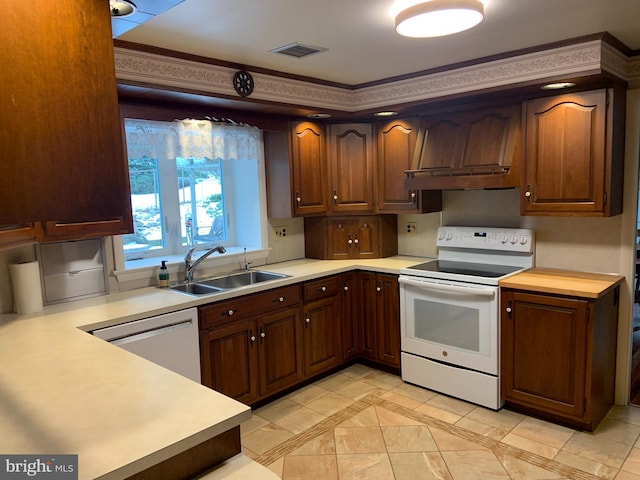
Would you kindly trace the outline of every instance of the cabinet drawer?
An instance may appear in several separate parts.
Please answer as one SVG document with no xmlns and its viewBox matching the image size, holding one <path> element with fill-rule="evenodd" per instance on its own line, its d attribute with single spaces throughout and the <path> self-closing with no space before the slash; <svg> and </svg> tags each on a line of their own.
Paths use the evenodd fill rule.
<svg viewBox="0 0 640 480">
<path fill-rule="evenodd" d="M 299 285 L 293 285 L 250 295 L 243 296 L 205 306 L 199 308 L 199 321 L 201 330 L 225 324 L 232 321 L 258 315 L 266 312 L 273 311 L 283 308 L 297 305 L 300 301 L 300 289 Z"/>
<path fill-rule="evenodd" d="M 329 277 L 326 277 L 316 280 L 304 283 L 303 288 L 303 297 L 305 302 L 319 299 L 334 296 L 338 293 L 339 284 L 337 276 L 333 276 Z"/>
</svg>

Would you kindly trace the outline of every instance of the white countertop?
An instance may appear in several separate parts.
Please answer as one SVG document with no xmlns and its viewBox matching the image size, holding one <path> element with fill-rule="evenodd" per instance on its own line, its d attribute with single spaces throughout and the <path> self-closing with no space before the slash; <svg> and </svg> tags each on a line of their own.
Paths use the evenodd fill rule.
<svg viewBox="0 0 640 480">
<path fill-rule="evenodd" d="M 92 329 L 152 316 L 359 268 L 384 273 L 398 273 L 400 269 L 425 260 L 417 257 L 392 257 L 385 259 L 358 261 L 327 261 L 304 259 L 263 266 L 259 269 L 286 274 L 290 277 L 205 297 L 196 297 L 165 289 L 150 287 L 46 307 L 43 312 L 30 315 L 0 314 L 0 452 L 4 454 L 79 454 L 79 478 L 123 478 L 146 468 L 232 428 L 250 418 L 250 410 L 247 406 L 86 333 Z"/>
</svg>

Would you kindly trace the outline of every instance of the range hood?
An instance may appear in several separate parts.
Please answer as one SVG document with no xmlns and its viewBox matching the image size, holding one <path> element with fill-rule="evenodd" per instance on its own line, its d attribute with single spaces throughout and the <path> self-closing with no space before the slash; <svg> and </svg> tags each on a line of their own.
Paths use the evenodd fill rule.
<svg viewBox="0 0 640 480">
<path fill-rule="evenodd" d="M 520 185 L 520 148 L 521 104 L 420 117 L 417 142 L 411 169 L 406 171 L 405 187 L 410 190 L 443 190 L 512 188 Z"/>
</svg>

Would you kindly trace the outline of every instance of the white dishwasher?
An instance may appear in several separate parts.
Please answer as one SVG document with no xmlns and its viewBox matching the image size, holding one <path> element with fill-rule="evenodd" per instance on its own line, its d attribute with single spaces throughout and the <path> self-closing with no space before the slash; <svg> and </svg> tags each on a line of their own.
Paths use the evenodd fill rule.
<svg viewBox="0 0 640 480">
<path fill-rule="evenodd" d="M 201 383 L 197 312 L 197 308 L 192 308 L 91 331 L 96 336 L 148 360 L 193 380 Z"/>
</svg>

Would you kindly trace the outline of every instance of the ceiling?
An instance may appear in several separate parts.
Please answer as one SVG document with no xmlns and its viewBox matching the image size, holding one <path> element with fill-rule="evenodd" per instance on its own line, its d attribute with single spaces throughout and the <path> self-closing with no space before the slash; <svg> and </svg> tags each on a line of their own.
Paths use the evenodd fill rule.
<svg viewBox="0 0 640 480">
<path fill-rule="evenodd" d="M 632 50 L 640 50 L 640 0 L 485 0 L 485 19 L 480 25 L 468 31 L 446 37 L 417 39 L 400 37 L 394 30 L 394 21 L 389 12 L 393 0 L 186 0 L 117 37 L 123 40 L 245 65 L 247 69 L 257 67 L 349 85 L 359 85 L 501 53 L 606 31 L 610 33 Z M 300 59 L 268 51 L 295 42 L 329 50 Z"/>
</svg>

